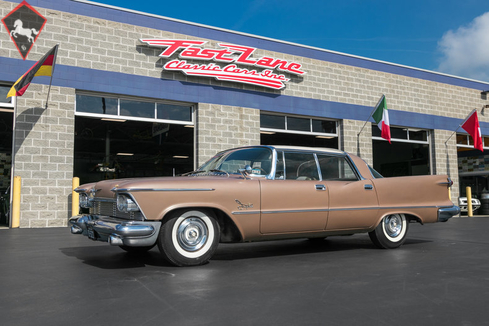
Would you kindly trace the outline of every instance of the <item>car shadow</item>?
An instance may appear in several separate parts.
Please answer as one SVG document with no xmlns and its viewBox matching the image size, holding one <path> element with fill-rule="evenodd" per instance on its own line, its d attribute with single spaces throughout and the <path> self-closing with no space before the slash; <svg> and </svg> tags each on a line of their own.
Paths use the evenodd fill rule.
<svg viewBox="0 0 489 326">
<path fill-rule="evenodd" d="M 74 247 L 66 248 L 61 248 L 60 251 L 65 255 L 69 257 L 73 257 L 81 261 L 85 264 L 103 269 L 122 269 L 139 268 L 148 266 L 171 267 L 174 266 L 163 259 L 159 253 L 157 248 L 154 248 L 147 252 L 139 253 L 130 253 L 114 247 L 105 245 L 101 246 Z"/>
<path fill-rule="evenodd" d="M 372 243 L 367 235 L 357 235 L 355 236 L 343 236 L 331 237 L 323 240 L 317 239 L 312 240 L 306 239 L 268 241 L 261 242 L 234 244 L 220 244 L 218 249 L 211 260 L 235 260 L 274 257 L 293 255 L 302 255 L 319 253 L 336 252 L 355 250 L 380 250 Z M 408 239 L 402 246 L 407 246 L 425 243 L 431 241 L 416 239 Z"/>
<path fill-rule="evenodd" d="M 381 250 L 374 246 L 367 235 L 358 235 L 356 236 L 332 237 L 320 240 L 297 239 L 291 240 L 281 240 L 246 243 L 228 244 L 224 243 L 219 245 L 211 261 L 227 261 L 299 255 L 357 250 Z M 118 248 L 105 245 L 93 246 L 61 248 L 60 251 L 65 255 L 69 257 L 73 257 L 81 261 L 85 264 L 102 269 L 125 269 L 140 268 L 149 266 L 158 267 L 174 267 L 160 256 L 157 246 L 146 253 L 130 253 Z M 410 239 L 408 238 L 403 246 L 409 246 L 433 241 L 418 239 Z"/>
</svg>

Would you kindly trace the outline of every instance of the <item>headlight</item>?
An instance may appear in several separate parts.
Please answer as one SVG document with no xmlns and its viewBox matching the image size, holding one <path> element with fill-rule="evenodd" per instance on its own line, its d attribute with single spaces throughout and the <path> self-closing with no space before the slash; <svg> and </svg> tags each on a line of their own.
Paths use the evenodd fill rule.
<svg viewBox="0 0 489 326">
<path fill-rule="evenodd" d="M 92 207 L 92 202 L 89 197 L 88 194 L 84 193 L 80 193 L 79 196 L 79 206 L 83 208 L 88 208 Z"/>
<path fill-rule="evenodd" d="M 122 195 L 120 194 L 118 195 L 117 196 L 117 208 L 119 211 L 127 213 L 128 212 L 135 211 L 139 211 L 139 209 L 137 205 L 131 198 L 126 195 Z"/>
</svg>

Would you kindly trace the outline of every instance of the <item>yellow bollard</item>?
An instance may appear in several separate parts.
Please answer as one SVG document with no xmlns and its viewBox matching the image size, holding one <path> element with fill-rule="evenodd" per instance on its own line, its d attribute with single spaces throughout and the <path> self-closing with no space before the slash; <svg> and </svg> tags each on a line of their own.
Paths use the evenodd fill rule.
<svg viewBox="0 0 489 326">
<path fill-rule="evenodd" d="M 471 198 L 472 200 L 471 187 L 466 187 L 467 204 L 467 208 L 468 212 L 467 215 L 469 217 L 473 217 L 472 203 Z"/>
<path fill-rule="evenodd" d="M 20 209 L 21 187 L 21 177 L 19 176 L 14 176 L 13 187 L 12 203 L 11 214 L 12 218 L 11 225 L 12 228 L 18 228 L 20 225 Z"/>
<path fill-rule="evenodd" d="M 79 214 L 79 194 L 73 190 L 76 189 L 79 185 L 80 181 L 78 177 L 74 177 L 72 181 L 72 216 L 75 216 Z"/>
</svg>

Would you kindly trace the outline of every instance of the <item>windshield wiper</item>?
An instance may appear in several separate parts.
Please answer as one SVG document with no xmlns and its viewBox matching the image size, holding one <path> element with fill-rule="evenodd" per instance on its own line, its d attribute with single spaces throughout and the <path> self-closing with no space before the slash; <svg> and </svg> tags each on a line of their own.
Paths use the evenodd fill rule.
<svg viewBox="0 0 489 326">
<path fill-rule="evenodd" d="M 189 172 L 182 174 L 182 176 L 186 176 L 195 174 L 210 173 L 214 173 L 227 174 L 225 175 L 229 176 L 229 173 L 225 171 L 217 169 L 212 169 L 207 171 L 205 170 L 198 170 L 190 172 Z"/>
</svg>

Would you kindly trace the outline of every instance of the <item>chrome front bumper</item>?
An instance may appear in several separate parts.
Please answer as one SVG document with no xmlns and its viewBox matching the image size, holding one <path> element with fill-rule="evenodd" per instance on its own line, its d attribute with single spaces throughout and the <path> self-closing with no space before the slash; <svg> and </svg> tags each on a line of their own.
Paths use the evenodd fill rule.
<svg viewBox="0 0 489 326">
<path fill-rule="evenodd" d="M 438 211 L 438 222 L 445 222 L 449 219 L 455 215 L 460 214 L 460 207 L 453 205 L 455 206 L 439 208 Z"/>
<path fill-rule="evenodd" d="M 112 245 L 117 246 L 123 245 L 132 247 L 151 246 L 155 244 L 158 236 L 161 224 L 160 222 L 138 221 L 126 220 L 96 215 L 79 215 L 70 218 L 69 222 L 71 226 L 71 233 L 84 235 L 93 240 L 107 242 Z"/>
</svg>

